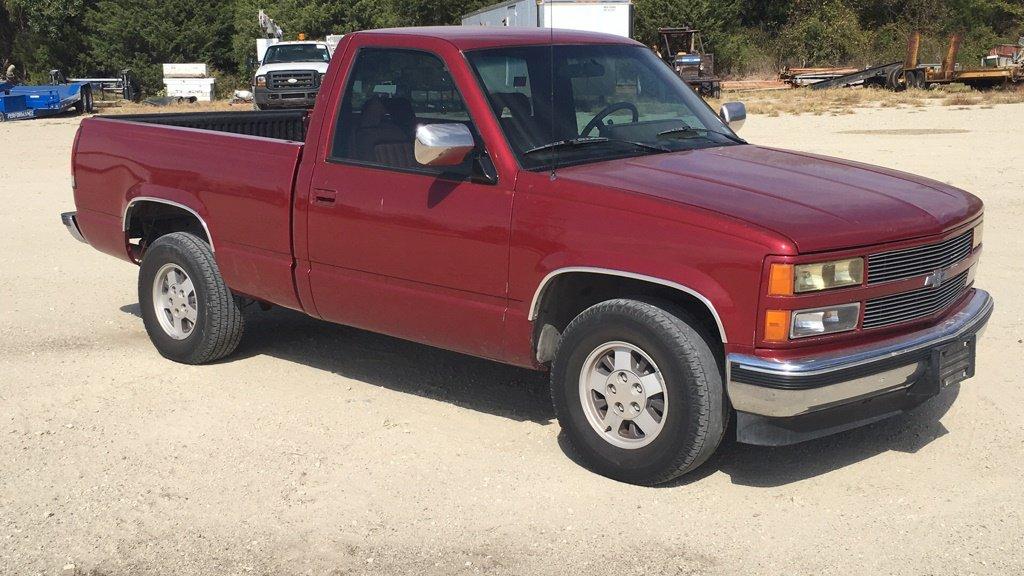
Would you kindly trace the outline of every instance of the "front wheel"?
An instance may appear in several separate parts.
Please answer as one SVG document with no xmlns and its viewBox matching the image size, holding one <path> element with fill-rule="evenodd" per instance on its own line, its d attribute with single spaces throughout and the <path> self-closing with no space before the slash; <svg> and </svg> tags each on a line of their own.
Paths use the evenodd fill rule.
<svg viewBox="0 0 1024 576">
<path fill-rule="evenodd" d="M 209 245 L 194 235 L 186 232 L 178 232 L 159 237 L 146 251 L 140 267 L 138 289 L 140 306 L 145 327 L 151 340 L 162 356 L 175 361 L 188 364 L 200 364 L 217 360 L 233 352 L 240 342 L 243 329 L 242 314 L 238 299 L 234 297 L 223 281 Z"/>
<path fill-rule="evenodd" d="M 603 302 L 584 311 L 567 327 L 556 354 L 551 376 L 552 398 L 560 424 L 570 443 L 588 467 L 603 475 L 626 482 L 649 485 L 665 482 L 697 468 L 713 454 L 724 434 L 728 414 L 720 372 L 715 356 L 693 318 L 669 304 L 626 299 Z"/>
</svg>

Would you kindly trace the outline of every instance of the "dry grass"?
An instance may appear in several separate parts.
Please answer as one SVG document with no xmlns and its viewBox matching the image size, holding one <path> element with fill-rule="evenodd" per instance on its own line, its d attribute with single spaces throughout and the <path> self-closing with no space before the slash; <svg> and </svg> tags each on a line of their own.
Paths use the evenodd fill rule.
<svg viewBox="0 0 1024 576">
<path fill-rule="evenodd" d="M 983 100 L 981 96 L 965 93 L 954 93 L 946 97 L 942 100 L 942 104 L 946 106 L 973 106 L 981 104 Z"/>
<path fill-rule="evenodd" d="M 961 107 L 976 106 L 989 107 L 999 104 L 1024 103 L 1024 89 L 976 91 L 962 85 L 950 85 L 926 90 L 908 90 L 901 92 L 894 92 L 878 88 L 843 88 L 827 90 L 792 89 L 786 90 L 725 92 L 721 101 L 709 101 L 716 110 L 722 101 L 739 100 L 745 102 L 750 113 L 777 116 L 787 114 L 836 115 L 853 113 L 856 108 L 921 108 L 935 105 Z"/>
<path fill-rule="evenodd" d="M 103 105 L 97 108 L 97 114 L 104 115 L 138 114 L 153 113 L 178 113 L 201 112 L 248 111 L 252 111 L 252 103 L 231 104 L 229 100 L 219 100 L 212 102 L 199 102 L 192 104 L 175 104 L 164 106 L 155 106 L 144 103 L 120 102 L 115 106 Z"/>
</svg>

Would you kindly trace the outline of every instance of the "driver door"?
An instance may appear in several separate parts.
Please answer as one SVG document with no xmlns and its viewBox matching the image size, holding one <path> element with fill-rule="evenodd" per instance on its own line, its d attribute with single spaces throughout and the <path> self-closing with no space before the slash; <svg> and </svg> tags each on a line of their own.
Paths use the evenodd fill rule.
<svg viewBox="0 0 1024 576">
<path fill-rule="evenodd" d="M 379 37 L 364 38 L 345 56 L 351 71 L 345 82 L 333 129 L 323 131 L 320 150 L 326 150 L 312 174 L 308 223 L 309 283 L 317 312 L 325 319 L 480 356 L 500 358 L 508 278 L 509 241 L 512 204 L 511 177 L 493 184 L 476 182 L 472 177 L 472 156 L 487 150 L 457 85 L 439 53 L 384 45 Z M 415 161 L 413 146 L 417 125 L 456 122 L 466 125 L 474 135 L 477 148 L 463 164 L 445 169 L 422 166 Z"/>
</svg>

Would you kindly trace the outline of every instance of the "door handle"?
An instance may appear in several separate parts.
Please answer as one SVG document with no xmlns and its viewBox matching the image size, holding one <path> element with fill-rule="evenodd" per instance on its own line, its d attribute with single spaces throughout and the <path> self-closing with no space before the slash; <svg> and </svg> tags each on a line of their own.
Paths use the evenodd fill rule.
<svg viewBox="0 0 1024 576">
<path fill-rule="evenodd" d="M 313 188 L 311 195 L 311 203 L 313 204 L 325 206 L 330 206 L 334 204 L 336 200 L 337 192 L 333 190 Z"/>
</svg>

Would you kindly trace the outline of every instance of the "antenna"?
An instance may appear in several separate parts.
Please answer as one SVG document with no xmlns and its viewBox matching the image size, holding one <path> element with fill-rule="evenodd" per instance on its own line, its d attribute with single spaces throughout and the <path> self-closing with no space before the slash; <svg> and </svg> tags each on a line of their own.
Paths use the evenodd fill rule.
<svg viewBox="0 0 1024 576">
<path fill-rule="evenodd" d="M 554 38 L 554 16 L 555 12 L 553 3 L 549 2 L 545 4 L 549 11 L 549 71 L 550 75 L 549 82 L 549 94 L 550 98 L 549 107 L 549 112 L 550 133 L 552 141 L 555 141 L 555 100 L 554 96 L 555 90 L 555 62 L 554 53 L 555 49 Z M 553 149 L 554 155 L 551 169 L 550 180 L 555 180 L 558 163 L 558 146 Z"/>
</svg>

